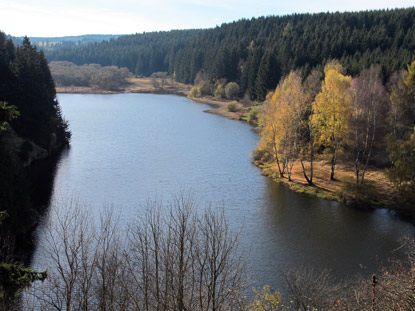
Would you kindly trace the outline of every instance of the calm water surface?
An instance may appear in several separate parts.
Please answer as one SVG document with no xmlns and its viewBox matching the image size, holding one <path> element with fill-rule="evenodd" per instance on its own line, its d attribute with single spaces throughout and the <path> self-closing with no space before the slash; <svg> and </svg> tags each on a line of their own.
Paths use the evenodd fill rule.
<svg viewBox="0 0 415 311">
<path fill-rule="evenodd" d="M 55 208 L 53 203 L 61 199 L 76 198 L 98 211 L 111 204 L 121 211 L 121 219 L 127 219 L 138 211 L 148 199 L 161 198 L 166 201 L 179 191 L 191 189 L 201 209 L 209 204 L 225 206 L 227 216 L 233 230 L 243 228 L 240 240 L 242 248 L 248 250 L 248 267 L 257 287 L 268 283 L 277 289 L 281 286 L 283 278 L 280 272 L 291 268 L 310 267 L 331 269 L 338 278 L 353 274 L 374 271 L 379 261 L 385 261 L 398 246 L 397 240 L 404 235 L 414 236 L 413 225 L 385 211 L 370 212 L 346 208 L 341 204 L 297 194 L 261 175 L 261 171 L 252 164 L 250 155 L 260 138 L 248 124 L 202 112 L 209 107 L 181 97 L 166 95 L 121 94 L 117 95 L 58 95 L 64 115 L 69 122 L 73 136 L 71 146 L 62 156 L 58 163 L 52 193 L 50 209 Z M 44 268 L 45 260 L 42 251 L 38 250 L 34 254 L 33 267 Z M 37 233 L 41 241 L 43 227 L 39 226 Z M 44 222 L 52 221 L 46 212 Z"/>
</svg>

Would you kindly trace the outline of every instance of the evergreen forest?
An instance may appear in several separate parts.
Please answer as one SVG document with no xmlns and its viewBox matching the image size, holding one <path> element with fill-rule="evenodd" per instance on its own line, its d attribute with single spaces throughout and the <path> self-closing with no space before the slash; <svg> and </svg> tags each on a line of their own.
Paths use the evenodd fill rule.
<svg viewBox="0 0 415 311">
<path fill-rule="evenodd" d="M 0 171 L 0 211 L 5 211 L 8 215 L 0 228 L 5 233 L 11 232 L 14 236 L 27 233 L 36 223 L 37 213 L 32 204 L 32 186 L 28 173 L 28 167 L 35 160 L 47 157 L 51 155 L 68 143 L 70 136 L 67 123 L 62 117 L 60 107 L 56 97 L 55 85 L 48 67 L 44 54 L 31 44 L 28 38 L 25 38 L 20 46 L 16 48 L 11 40 L 4 33 L 0 32 Z"/>
<path fill-rule="evenodd" d="M 385 81 L 396 71 L 404 68 L 413 60 L 415 52 L 415 8 L 342 13 L 296 14 L 287 16 L 274 16 L 246 19 L 204 30 L 175 30 L 167 32 L 155 32 L 123 36 L 99 43 L 47 52 L 46 56 L 49 61 L 69 61 L 78 65 L 96 63 L 105 66 L 127 67 L 133 74 L 148 76 L 155 72 L 166 72 L 180 82 L 193 83 L 198 74 L 212 81 L 221 80 L 236 82 L 240 87 L 240 96 L 248 94 L 252 100 L 264 100 L 268 91 L 275 89 L 280 79 L 292 70 L 298 70 L 304 79 L 315 68 L 322 71 L 325 64 L 332 59 L 337 59 L 346 70 L 346 74 L 354 76 L 374 64 L 379 64 Z"/>
</svg>

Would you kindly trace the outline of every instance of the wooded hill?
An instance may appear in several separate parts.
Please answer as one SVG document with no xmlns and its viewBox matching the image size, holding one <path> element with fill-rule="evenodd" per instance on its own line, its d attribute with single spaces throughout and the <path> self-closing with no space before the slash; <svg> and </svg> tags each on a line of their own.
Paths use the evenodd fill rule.
<svg viewBox="0 0 415 311">
<path fill-rule="evenodd" d="M 49 61 L 62 60 L 73 62 L 77 64 L 97 63 L 103 66 L 115 65 L 121 67 L 126 67 L 135 74 L 149 76 L 155 72 L 167 72 L 180 82 L 193 83 L 197 74 L 202 71 L 210 80 L 223 79 L 239 83 L 241 95 L 249 92 L 251 99 L 264 100 L 268 90 L 273 90 L 280 79 L 294 69 L 300 70 L 304 78 L 314 68 L 322 69 L 329 59 L 338 59 L 349 75 L 356 75 L 372 64 L 380 64 L 385 80 L 395 71 L 405 68 L 415 57 L 415 8 L 403 9 L 342 13 L 297 14 L 279 17 L 275 16 L 245 19 L 211 29 L 145 33 L 123 36 L 106 42 L 90 44 L 86 46 L 59 50 L 46 55 Z"/>
<path fill-rule="evenodd" d="M 24 39 L 22 45 L 16 48 L 4 33 L 0 32 L 0 170 L 0 211 L 6 211 L 9 216 L 1 227 L 2 231 L 10 230 L 15 234 L 25 233 L 33 226 L 36 219 L 36 211 L 32 208 L 31 195 L 31 187 L 26 168 L 33 160 L 48 156 L 66 144 L 70 137 L 67 124 L 62 116 L 59 104 L 56 98 L 55 86 L 45 58 L 42 51 L 38 52 L 28 39 Z"/>
<path fill-rule="evenodd" d="M 46 51 L 58 50 L 62 48 L 66 48 L 77 47 L 89 44 L 90 43 L 96 43 L 101 42 L 105 40 L 110 40 L 110 39 L 119 37 L 119 35 L 96 35 L 91 34 L 91 35 L 70 36 L 58 37 L 28 37 L 33 45 Z M 22 44 L 24 37 L 11 37 L 13 43 L 17 46 Z"/>
</svg>

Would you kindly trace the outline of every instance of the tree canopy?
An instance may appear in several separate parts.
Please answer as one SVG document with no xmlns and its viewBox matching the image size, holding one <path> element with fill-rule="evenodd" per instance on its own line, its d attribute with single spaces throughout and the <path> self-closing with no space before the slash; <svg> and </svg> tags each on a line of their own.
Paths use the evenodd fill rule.
<svg viewBox="0 0 415 311">
<path fill-rule="evenodd" d="M 11 41 L 4 33 L 0 32 L 0 190 L 0 203 L 1 209 L 7 211 L 9 216 L 2 227 L 1 231 L 11 230 L 15 233 L 22 233 L 30 227 L 36 213 L 31 209 L 30 190 L 30 184 L 25 167 L 29 163 L 28 156 L 36 147 L 45 154 L 50 154 L 68 143 L 70 136 L 67 123 L 62 117 L 60 107 L 56 97 L 55 86 L 45 57 L 42 51 L 38 51 L 26 37 L 20 46 L 16 48 Z"/>
<path fill-rule="evenodd" d="M 48 61 L 59 60 L 69 61 L 78 64 L 96 63 L 105 66 L 127 67 L 134 74 L 149 76 L 155 72 L 166 72 L 180 82 L 193 83 L 198 73 L 204 71 L 210 80 L 225 79 L 229 82 L 236 82 L 241 88 L 241 94 L 248 92 L 252 99 L 264 100 L 268 91 L 275 88 L 281 77 L 288 75 L 291 70 L 298 70 L 304 78 L 315 68 L 322 70 L 329 59 L 338 59 L 348 74 L 354 76 L 375 63 L 380 64 L 384 79 L 388 78 L 392 73 L 403 68 L 413 60 L 415 51 L 415 8 L 402 9 L 343 13 L 295 14 L 287 16 L 274 16 L 245 19 L 204 30 L 178 30 L 166 32 L 157 32 L 129 35 L 107 41 L 74 48 L 61 49 L 47 54 Z"/>
</svg>

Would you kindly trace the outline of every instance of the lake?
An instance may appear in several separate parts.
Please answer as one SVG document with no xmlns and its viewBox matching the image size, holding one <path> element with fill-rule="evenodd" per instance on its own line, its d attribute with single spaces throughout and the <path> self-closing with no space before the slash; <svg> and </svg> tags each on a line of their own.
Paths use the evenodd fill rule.
<svg viewBox="0 0 415 311">
<path fill-rule="evenodd" d="M 384 262 L 399 245 L 397 240 L 405 235 L 414 236 L 414 225 L 386 210 L 366 211 L 346 207 L 342 204 L 298 194 L 262 175 L 260 170 L 251 163 L 251 153 L 259 141 L 259 136 L 249 124 L 202 112 L 210 107 L 179 96 L 140 94 L 88 95 L 60 94 L 59 99 L 63 114 L 70 124 L 72 135 L 71 147 L 64 151 L 57 163 L 50 200 L 50 206 L 46 206 L 43 223 L 51 222 L 50 209 L 57 207 L 53 202 L 74 198 L 84 203 L 97 212 L 110 205 L 121 211 L 121 219 L 125 220 L 142 208 L 147 199 L 162 198 L 165 202 L 181 191 L 191 191 L 200 208 L 205 208 L 210 204 L 223 206 L 231 227 L 235 232 L 241 228 L 240 247 L 247 251 L 249 271 L 256 287 L 266 284 L 279 289 L 284 281 L 281 272 L 302 267 L 329 268 L 337 278 L 374 271 L 380 262 Z M 32 267 L 46 269 L 44 255 L 38 248 L 33 255 Z M 37 228 L 38 241 L 42 240 L 43 224 Z"/>
</svg>

